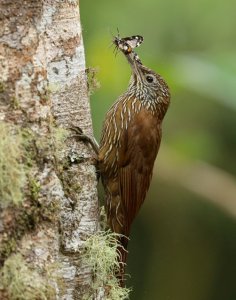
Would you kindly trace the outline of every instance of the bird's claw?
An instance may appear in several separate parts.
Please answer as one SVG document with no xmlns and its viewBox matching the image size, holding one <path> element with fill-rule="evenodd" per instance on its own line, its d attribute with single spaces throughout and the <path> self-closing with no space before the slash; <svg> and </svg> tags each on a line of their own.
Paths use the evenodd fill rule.
<svg viewBox="0 0 236 300">
<path fill-rule="evenodd" d="M 95 139 L 88 136 L 89 135 L 84 134 L 82 129 L 78 126 L 76 126 L 72 125 L 72 126 L 68 128 L 76 133 L 77 134 L 70 136 L 76 138 L 80 141 L 84 142 L 85 143 L 89 143 L 92 147 L 96 154 L 98 154 L 98 150 L 99 146 Z"/>
</svg>

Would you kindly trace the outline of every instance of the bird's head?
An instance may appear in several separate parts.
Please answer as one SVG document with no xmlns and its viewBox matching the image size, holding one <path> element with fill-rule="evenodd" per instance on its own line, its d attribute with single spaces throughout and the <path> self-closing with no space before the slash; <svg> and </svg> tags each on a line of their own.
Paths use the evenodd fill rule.
<svg viewBox="0 0 236 300">
<path fill-rule="evenodd" d="M 123 53 L 126 57 L 131 67 L 132 73 L 132 77 L 130 83 L 129 88 L 135 95 L 137 97 L 142 101 L 153 104 L 164 104 L 168 106 L 170 100 L 170 96 L 169 89 L 166 83 L 161 76 L 152 70 L 143 65 L 140 60 L 134 52 L 126 53 L 128 54 Z"/>
</svg>

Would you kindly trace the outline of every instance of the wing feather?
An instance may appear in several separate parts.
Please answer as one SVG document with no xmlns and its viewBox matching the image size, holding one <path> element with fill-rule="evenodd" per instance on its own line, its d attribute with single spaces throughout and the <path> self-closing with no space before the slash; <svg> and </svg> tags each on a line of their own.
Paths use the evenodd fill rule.
<svg viewBox="0 0 236 300">
<path fill-rule="evenodd" d="M 158 151 L 161 138 L 161 128 L 157 118 L 149 111 L 142 109 L 129 119 L 128 109 L 131 110 L 131 106 L 126 108 L 126 115 L 122 117 L 128 122 L 128 126 L 120 125 L 120 119 L 122 107 L 122 102 L 114 104 L 113 108 L 109 111 L 103 128 L 103 132 L 100 147 L 99 158 L 99 165 L 104 187 L 106 195 L 106 206 L 108 223 L 113 231 L 129 236 L 131 224 L 138 212 L 144 200 L 150 184 L 154 162 Z"/>
<path fill-rule="evenodd" d="M 149 123 L 153 121 L 151 117 L 140 113 L 129 125 L 128 129 L 123 134 L 123 138 L 121 142 L 119 153 L 120 161 L 118 172 L 120 195 L 123 205 L 124 212 L 126 217 L 125 220 L 126 226 L 125 231 L 125 235 L 129 235 L 131 224 L 138 212 L 144 200 L 150 184 L 154 162 L 159 148 L 161 136 L 161 129 L 156 122 Z"/>
</svg>

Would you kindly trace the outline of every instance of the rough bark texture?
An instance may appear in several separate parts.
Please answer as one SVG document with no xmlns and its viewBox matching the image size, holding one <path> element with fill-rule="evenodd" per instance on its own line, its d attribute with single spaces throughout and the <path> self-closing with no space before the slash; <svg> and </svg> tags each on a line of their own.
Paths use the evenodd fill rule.
<svg viewBox="0 0 236 300">
<path fill-rule="evenodd" d="M 69 0 L 28 0 L 24 1 L 2 0 L 0 6 L 0 121 L 9 126 L 11 134 L 15 136 L 20 132 L 28 140 L 23 142 L 22 147 L 30 157 L 30 162 L 26 174 L 26 180 L 22 189 L 23 195 L 23 202 L 18 205 L 11 203 L 2 206 L 0 213 L 0 238 L 2 258 L 1 265 L 14 253 L 20 253 L 30 268 L 36 270 L 39 275 L 46 276 L 46 272 L 53 273 L 47 281 L 56 288 L 56 296 L 48 296 L 48 299 L 82 299 L 83 295 L 88 292 L 91 281 L 91 272 L 86 267 L 81 265 L 79 254 L 84 241 L 87 236 L 97 231 L 98 227 L 98 209 L 95 168 L 93 164 L 93 151 L 73 138 L 67 138 L 58 141 L 58 128 L 68 129 L 72 124 L 81 127 L 85 133 L 92 135 L 92 125 L 91 121 L 85 70 L 85 58 L 81 31 L 79 9 L 77 1 Z M 21 162 L 26 164 L 29 160 L 25 155 L 21 155 Z M 1 290 L 0 295 L 4 295 L 6 300 L 9 295 L 7 291 Z"/>
</svg>

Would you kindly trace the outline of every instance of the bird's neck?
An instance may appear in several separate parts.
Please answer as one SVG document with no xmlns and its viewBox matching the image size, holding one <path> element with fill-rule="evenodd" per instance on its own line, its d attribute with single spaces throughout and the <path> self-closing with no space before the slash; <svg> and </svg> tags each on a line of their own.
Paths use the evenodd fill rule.
<svg viewBox="0 0 236 300">
<path fill-rule="evenodd" d="M 131 78 L 127 92 L 125 93 L 127 98 L 132 99 L 130 100 L 136 103 L 137 107 L 141 108 L 143 107 L 148 110 L 149 110 L 155 115 L 162 121 L 165 115 L 169 105 L 170 101 L 170 95 L 168 87 L 162 78 L 160 81 L 160 87 L 157 94 L 155 91 L 148 90 L 143 85 L 142 87 L 140 83 L 135 82 L 131 76 Z"/>
</svg>

